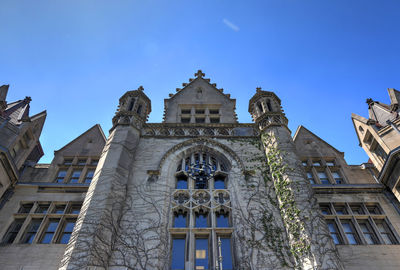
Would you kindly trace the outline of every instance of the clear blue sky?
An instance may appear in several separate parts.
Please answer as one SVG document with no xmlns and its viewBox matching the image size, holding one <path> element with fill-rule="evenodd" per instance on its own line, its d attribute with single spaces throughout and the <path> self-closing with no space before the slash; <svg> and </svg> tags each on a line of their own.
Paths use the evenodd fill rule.
<svg viewBox="0 0 400 270">
<path fill-rule="evenodd" d="M 387 87 L 400 89 L 400 1 L 305 0 L 243 1 L 224 0 L 202 1 L 149 1 L 39 0 L 1 0 L 0 5 L 0 84 L 10 84 L 8 102 L 32 96 L 31 114 L 47 109 L 48 115 L 41 139 L 46 154 L 40 162 L 50 162 L 54 152 L 96 123 L 101 124 L 107 136 L 120 95 L 142 84 L 153 103 L 149 122 L 162 122 L 163 99 L 189 79 L 197 69 L 202 69 L 211 80 L 237 100 L 237 111 L 240 122 L 252 122 L 247 110 L 249 98 L 254 94 L 257 85 L 277 93 L 287 114 L 292 133 L 300 123 L 345 153 L 348 163 L 357 164 L 367 161 L 367 157 L 359 146 L 350 117 L 352 112 L 367 116 L 366 97 L 388 103 Z"/>
</svg>

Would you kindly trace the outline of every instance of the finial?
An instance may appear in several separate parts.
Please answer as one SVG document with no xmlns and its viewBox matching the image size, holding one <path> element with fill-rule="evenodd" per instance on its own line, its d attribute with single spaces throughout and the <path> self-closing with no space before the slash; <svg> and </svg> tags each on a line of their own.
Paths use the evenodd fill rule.
<svg viewBox="0 0 400 270">
<path fill-rule="evenodd" d="M 367 104 L 369 105 L 374 102 L 371 98 L 368 98 L 366 101 Z"/>
<path fill-rule="evenodd" d="M 140 87 L 136 90 L 140 91 L 144 91 L 144 90 L 143 86 L 138 86 Z"/>
<path fill-rule="evenodd" d="M 263 89 L 261 87 L 256 87 L 256 92 L 259 92 Z"/>
<path fill-rule="evenodd" d="M 25 97 L 24 102 L 26 103 L 30 103 L 32 101 L 31 97 L 27 97 L 29 96 Z"/>
<path fill-rule="evenodd" d="M 201 78 L 205 76 L 205 74 L 200 70 L 198 70 L 197 73 L 194 74 L 195 76 Z"/>
</svg>

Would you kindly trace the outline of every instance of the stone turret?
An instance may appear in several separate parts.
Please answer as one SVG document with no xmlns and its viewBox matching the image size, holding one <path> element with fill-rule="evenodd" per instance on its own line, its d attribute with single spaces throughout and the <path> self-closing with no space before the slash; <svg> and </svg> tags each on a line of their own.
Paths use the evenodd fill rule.
<svg viewBox="0 0 400 270">
<path fill-rule="evenodd" d="M 256 93 L 249 101 L 249 111 L 260 130 L 262 142 L 267 159 L 267 164 L 269 168 L 269 178 L 273 180 L 283 222 L 288 236 L 293 257 L 296 262 L 297 268 L 302 269 L 344 269 L 342 267 L 332 240 L 329 234 L 326 230 L 327 226 L 324 220 L 320 214 L 316 199 L 312 197 L 313 192 L 311 186 L 306 178 L 305 173 L 297 154 L 296 148 L 287 125 L 288 121 L 281 107 L 281 101 L 273 92 L 265 91 L 258 87 Z"/>
<path fill-rule="evenodd" d="M 151 110 L 151 104 L 150 100 L 143 92 L 143 87 L 140 87 L 136 90 L 127 92 L 120 98 L 118 110 L 112 120 L 113 124 L 105 147 L 88 191 L 79 217 L 72 236 L 64 254 L 60 268 L 64 270 L 91 269 L 97 268 L 95 266 L 100 264 L 101 257 L 106 257 L 111 253 L 111 249 L 116 236 L 113 224 L 122 212 L 126 201 L 127 191 L 134 164 L 136 149 L 140 140 L 140 131 L 148 116 Z"/>
<path fill-rule="evenodd" d="M 141 85 L 137 90 L 129 91 L 124 94 L 119 100 L 119 105 L 116 114 L 113 119 L 113 129 L 117 124 L 127 125 L 131 124 L 135 126 L 139 129 L 142 127 L 143 123 L 145 123 L 151 111 L 151 102 L 149 98 L 144 94 L 144 89 Z"/>
</svg>

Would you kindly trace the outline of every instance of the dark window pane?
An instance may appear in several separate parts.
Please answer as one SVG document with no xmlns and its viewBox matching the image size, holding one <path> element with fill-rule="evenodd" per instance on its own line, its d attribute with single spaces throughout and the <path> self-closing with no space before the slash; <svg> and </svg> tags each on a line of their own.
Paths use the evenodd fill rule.
<svg viewBox="0 0 400 270">
<path fill-rule="evenodd" d="M 24 219 L 17 219 L 11 224 L 4 237 L 2 242 L 5 243 L 12 243 L 15 239 L 18 233 L 21 228 L 24 221 Z"/>
<path fill-rule="evenodd" d="M 25 204 L 21 205 L 20 209 L 19 209 L 18 213 L 29 213 L 33 206 L 33 204 L 31 203 L 29 204 Z"/>
<path fill-rule="evenodd" d="M 181 122 L 184 123 L 190 123 L 190 118 L 181 118 Z"/>
<path fill-rule="evenodd" d="M 231 243 L 231 239 L 229 238 L 220 238 L 221 244 L 222 261 L 222 265 L 224 270 L 231 270 L 233 269 L 232 258 Z"/>
<path fill-rule="evenodd" d="M 196 240 L 195 247 L 196 245 L 195 256 L 195 269 L 209 269 L 208 264 L 208 239 L 201 239 L 197 238 Z"/>
<path fill-rule="evenodd" d="M 64 161 L 64 165 L 71 165 L 73 160 L 74 159 L 65 159 Z"/>
<path fill-rule="evenodd" d="M 211 114 L 219 114 L 219 109 L 210 109 L 209 112 Z"/>
<path fill-rule="evenodd" d="M 82 166 L 86 164 L 86 159 L 79 159 L 78 161 L 78 165 L 81 165 Z"/>
<path fill-rule="evenodd" d="M 97 165 L 99 160 L 97 159 L 92 159 L 90 165 L 96 166 Z"/>
<path fill-rule="evenodd" d="M 65 209 L 66 205 L 56 205 L 54 209 L 53 208 L 53 213 L 59 214 L 63 214 Z"/>
<path fill-rule="evenodd" d="M 69 213 L 72 214 L 79 214 L 80 212 L 80 210 L 82 206 L 81 204 L 75 204 L 71 206 Z"/>
<path fill-rule="evenodd" d="M 220 118 L 218 118 L 212 117 L 214 118 L 210 118 L 210 123 L 220 123 Z"/>
<path fill-rule="evenodd" d="M 40 226 L 42 220 L 40 219 L 33 219 L 27 228 L 24 236 L 22 239 L 21 243 L 32 243 L 37 232 Z"/>
<path fill-rule="evenodd" d="M 48 209 L 50 205 L 51 204 L 39 204 L 37 208 L 36 209 L 35 213 L 43 213 L 43 214 L 47 213 Z"/>
<path fill-rule="evenodd" d="M 185 239 L 173 239 L 172 248 L 172 258 L 171 269 L 174 270 L 184 270 L 185 268 Z"/>
<path fill-rule="evenodd" d="M 61 235 L 59 243 L 60 242 L 62 244 L 67 244 L 71 236 L 76 221 L 74 220 L 67 220 L 67 222 L 65 223 L 63 231 Z"/>
<path fill-rule="evenodd" d="M 197 118 L 195 119 L 196 123 L 205 123 L 205 118 Z"/>
</svg>

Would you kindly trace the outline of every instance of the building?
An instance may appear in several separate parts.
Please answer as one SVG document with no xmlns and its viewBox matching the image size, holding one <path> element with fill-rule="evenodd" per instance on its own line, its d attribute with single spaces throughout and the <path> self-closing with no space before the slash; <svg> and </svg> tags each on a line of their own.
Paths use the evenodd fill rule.
<svg viewBox="0 0 400 270">
<path fill-rule="evenodd" d="M 56 152 L 52 164 L 36 164 L 42 154 L 39 138 L 46 113 L 29 116 L 29 99 L 12 103 L 6 103 L 7 86 L 0 87 L 1 125 L 0 134 L 2 158 L 1 176 L 3 194 L 0 201 L 0 264 L 2 269 L 108 269 L 112 270 L 133 269 L 349 269 L 400 269 L 400 260 L 396 256 L 400 250 L 400 220 L 397 194 L 392 183 L 397 174 L 396 160 L 397 118 L 390 118 L 384 133 L 359 117 L 353 115 L 356 131 L 369 131 L 377 142 L 390 133 L 391 149 L 380 146 L 387 152 L 381 167 L 374 163 L 347 165 L 344 154 L 301 125 L 292 137 L 287 125 L 288 121 L 281 107 L 281 101 L 274 93 L 257 88 L 249 103 L 249 111 L 255 123 L 238 123 L 235 111 L 236 101 L 199 72 L 166 100 L 163 123 L 146 123 L 152 104 L 142 87 L 125 93 L 119 100 L 119 106 L 112 120 L 113 126 L 107 139 L 97 124 Z M 376 106 L 390 108 L 370 101 L 370 110 Z M 397 97 L 398 91 L 390 90 L 391 96 Z M 28 140 L 24 134 L 27 129 L 31 135 Z M 369 141 L 359 134 L 360 142 Z M 374 148 L 369 148 L 375 158 Z"/>
</svg>

